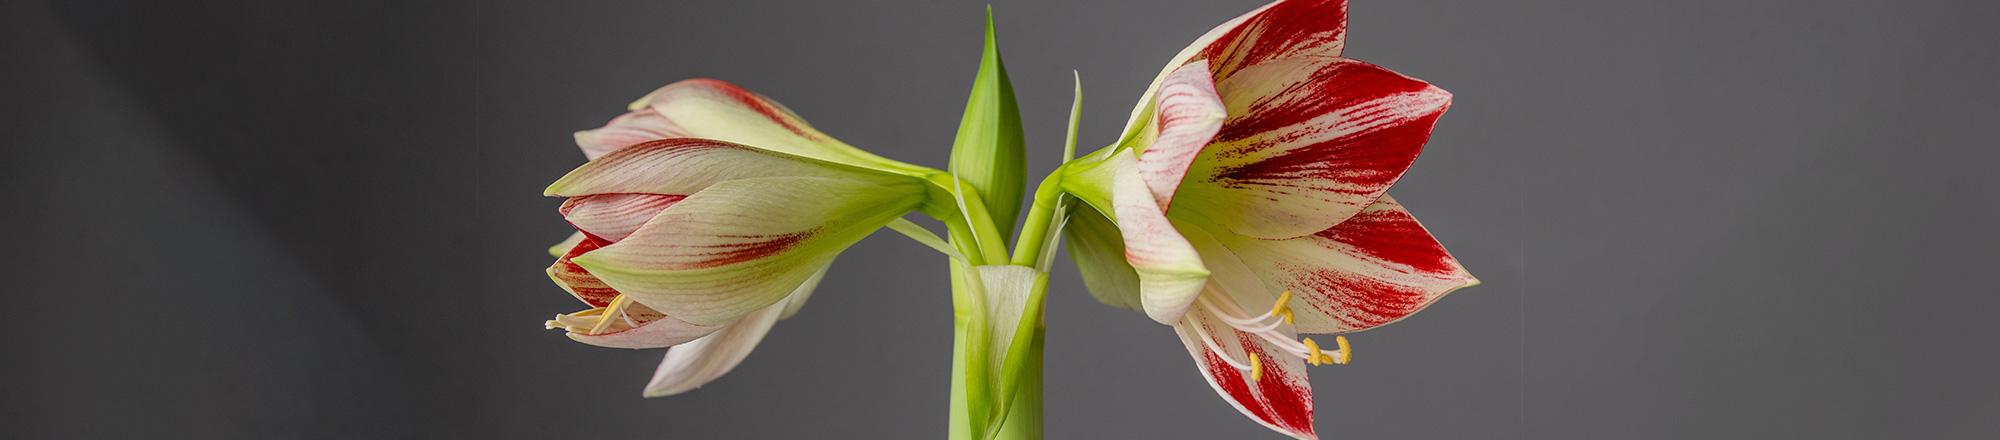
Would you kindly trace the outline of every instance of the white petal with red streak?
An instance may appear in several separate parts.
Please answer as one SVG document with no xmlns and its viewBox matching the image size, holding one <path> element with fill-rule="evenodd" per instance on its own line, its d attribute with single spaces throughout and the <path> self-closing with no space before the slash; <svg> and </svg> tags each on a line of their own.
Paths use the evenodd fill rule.
<svg viewBox="0 0 2000 440">
<path fill-rule="evenodd" d="M 1127 132 L 1140 125 L 1148 116 L 1150 98 L 1172 72 L 1194 60 L 1208 60 L 1212 76 L 1218 80 L 1227 78 L 1242 67 L 1275 59 L 1301 57 L 1337 57 L 1343 51 L 1346 20 L 1346 0 L 1281 0 L 1273 2 L 1221 24 L 1207 32 L 1177 54 L 1161 71 L 1143 96 L 1150 97 L 1139 104 L 1128 121 Z"/>
<path fill-rule="evenodd" d="M 1170 325 L 1178 321 L 1195 299 L 1206 282 L 1208 273 L 1196 251 L 1168 219 L 1144 181 L 1129 154 L 1120 154 L 1113 159 L 1116 173 L 1112 183 L 1112 201 L 1117 224 L 1125 246 L 1125 257 L 1134 269 L 1140 282 L 1140 298 L 1142 307 L 1151 319 Z"/>
<path fill-rule="evenodd" d="M 733 84 L 715 79 L 697 78 L 677 82 L 658 89 L 635 103 L 651 109 L 686 136 L 722 140 L 774 151 L 833 162 L 868 167 L 880 158 L 844 143 L 815 129 L 793 112 L 777 102 Z"/>
<path fill-rule="evenodd" d="M 648 141 L 677 137 L 687 137 L 691 135 L 649 108 L 621 114 L 602 127 L 573 133 L 576 143 L 588 159 L 595 159 L 611 152 Z"/>
<path fill-rule="evenodd" d="M 1227 117 L 1222 101 L 1208 75 L 1206 61 L 1196 61 L 1175 71 L 1162 83 L 1158 96 L 1153 128 L 1149 130 L 1150 141 L 1138 155 L 1139 172 L 1153 195 L 1157 205 L 1164 209 L 1169 206 L 1190 165 L 1218 131 Z"/>
<path fill-rule="evenodd" d="M 1216 84 L 1231 117 L 1194 164 L 1178 198 L 1199 204 L 1205 215 L 1239 233 L 1262 238 L 1293 238 L 1324 230 L 1359 212 L 1380 197 L 1412 165 L 1437 120 L 1449 105 L 1450 95 L 1441 89 L 1370 64 L 1345 59 L 1295 58 L 1254 65 Z"/>
<path fill-rule="evenodd" d="M 1358 331 L 1394 322 L 1415 313 L 1456 289 L 1476 285 L 1477 281 L 1397 201 L 1385 196 L 1372 206 L 1342 224 L 1310 236 L 1283 240 L 1268 240 L 1240 237 L 1225 242 L 1270 285 L 1293 291 L 1293 307 L 1299 331 L 1307 333 L 1334 333 Z"/>
<path fill-rule="evenodd" d="M 582 165 L 550 185 L 546 191 L 546 195 L 575 197 L 586 195 L 616 193 L 693 194 L 716 183 L 733 179 L 802 176 L 874 181 L 903 179 L 896 176 L 714 140 L 687 138 L 676 138 L 651 141 L 623 149 Z"/>
<path fill-rule="evenodd" d="M 1254 421 L 1278 432 L 1298 439 L 1314 439 L 1312 390 L 1303 360 L 1286 352 L 1257 336 L 1240 332 L 1205 311 L 1189 312 L 1174 328 L 1203 376 L 1225 401 Z M 1248 365 L 1250 355 L 1258 356 L 1263 371 L 1259 380 L 1251 381 L 1253 373 L 1234 367 L 1230 362 Z M 1213 350 L 1201 338 L 1205 332 L 1222 352 Z M 1227 355 L 1231 361 L 1222 360 Z"/>
<path fill-rule="evenodd" d="M 661 348 L 679 345 L 708 336 L 718 331 L 719 327 L 695 325 L 669 316 L 650 316 L 648 321 L 638 322 L 638 326 L 620 331 L 591 335 L 578 332 L 568 332 L 567 336 L 576 341 L 592 345 L 610 348 L 639 349 Z"/>
<path fill-rule="evenodd" d="M 685 197 L 676 195 L 628 193 L 624 194 L 602 194 L 568 198 L 558 209 L 564 218 L 580 231 L 613 242 L 623 239 L 658 214 Z"/>
<path fill-rule="evenodd" d="M 571 259 L 618 291 L 661 312 L 700 325 L 720 325 L 778 302 L 829 262 L 840 251 L 920 204 L 925 194 L 925 185 L 915 179 L 858 180 L 815 177 L 773 177 L 733 180 L 716 184 L 675 204 L 622 241 Z"/>
</svg>

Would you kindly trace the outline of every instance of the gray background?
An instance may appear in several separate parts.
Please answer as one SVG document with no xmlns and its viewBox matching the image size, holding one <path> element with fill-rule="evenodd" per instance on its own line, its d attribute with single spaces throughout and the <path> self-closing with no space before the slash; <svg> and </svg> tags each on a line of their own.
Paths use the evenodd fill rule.
<svg viewBox="0 0 2000 440">
<path fill-rule="evenodd" d="M 652 87 L 694 75 L 724 78 L 777 98 L 840 138 L 913 163 L 942 164 L 976 63 L 981 3 L 956 1 L 767 2 L 153 2 L 95 0 L 5 5 L 1 173 L 7 302 L 0 376 L 0 438 L 403 438 L 407 437 L 936 438 L 943 430 L 950 325 L 942 259 L 891 235 L 865 241 L 844 257 L 805 313 L 781 324 L 742 367 L 709 387 L 677 398 L 637 397 L 660 353 L 588 348 L 540 328 L 541 319 L 577 306 L 543 276 L 543 248 L 567 232 L 540 188 L 580 161 L 568 133 L 599 124 Z M 1738 1 L 1358 1 L 1352 6 L 1349 55 L 1435 82 L 1457 95 L 1426 153 L 1395 192 L 1485 282 L 1399 324 L 1357 336 L 1356 364 L 1315 370 L 1320 433 L 1330 438 L 2000 438 L 2000 357 L 1991 348 L 1998 190 L 1987 174 L 1995 165 L 1997 8 L 1990 2 Z M 1259 1 L 996 1 L 1004 52 L 1019 92 L 1036 172 L 1052 168 L 1068 103 L 1070 69 L 1083 71 L 1086 148 L 1110 141 L 1139 91 L 1168 57 L 1198 34 Z M 1271 438 L 1213 396 L 1167 328 L 1091 301 L 1066 263 L 1057 273 L 1049 315 L 1047 428 L 1051 438 Z"/>
</svg>

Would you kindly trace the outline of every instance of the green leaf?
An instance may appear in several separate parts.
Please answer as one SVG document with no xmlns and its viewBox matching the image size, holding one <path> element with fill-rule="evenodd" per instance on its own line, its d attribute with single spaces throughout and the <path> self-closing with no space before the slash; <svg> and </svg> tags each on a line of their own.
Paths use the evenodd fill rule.
<svg viewBox="0 0 2000 440">
<path fill-rule="evenodd" d="M 1023 135 L 1017 102 L 999 53 L 990 6 L 987 15 L 982 59 L 953 147 L 950 164 L 950 172 L 970 184 L 979 194 L 997 234 L 1002 237 L 1010 235 L 1021 203 L 1025 172 Z"/>
</svg>

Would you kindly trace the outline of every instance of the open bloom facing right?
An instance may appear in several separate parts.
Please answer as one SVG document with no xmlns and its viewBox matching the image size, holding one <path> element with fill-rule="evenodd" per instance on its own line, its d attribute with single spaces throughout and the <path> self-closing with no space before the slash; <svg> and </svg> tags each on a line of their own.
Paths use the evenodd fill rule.
<svg viewBox="0 0 2000 440">
<path fill-rule="evenodd" d="M 1147 91 L 1119 143 L 1063 167 L 1062 189 L 1092 207 L 1073 210 L 1067 230 L 1071 252 L 1093 294 L 1107 304 L 1143 310 L 1151 319 L 1173 326 L 1208 381 L 1230 404 L 1263 425 L 1296 438 L 1315 438 L 1311 390 L 1304 365 L 1345 364 L 1352 355 L 1344 336 L 1325 346 L 1298 333 L 1349 333 L 1406 318 L 1453 290 L 1478 283 L 1386 190 L 1411 166 L 1451 97 L 1446 91 L 1373 65 L 1339 57 L 1344 41 L 1344 0 L 1280 0 L 1217 27 L 1179 54 Z"/>
</svg>

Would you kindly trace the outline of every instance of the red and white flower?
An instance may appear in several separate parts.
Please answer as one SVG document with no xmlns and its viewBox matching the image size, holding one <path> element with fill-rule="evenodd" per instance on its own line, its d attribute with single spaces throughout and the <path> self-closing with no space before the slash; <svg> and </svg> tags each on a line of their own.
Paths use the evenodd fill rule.
<svg viewBox="0 0 2000 440">
<path fill-rule="evenodd" d="M 553 281 L 592 308 L 555 317 L 547 326 L 566 330 L 569 337 L 588 344 L 620 348 L 671 348 L 645 393 L 649 397 L 675 394 L 696 388 L 730 370 L 748 354 L 776 321 L 798 311 L 838 252 L 924 203 L 925 181 L 886 170 L 907 166 L 850 147 L 816 130 L 773 101 L 722 81 L 700 79 L 679 82 L 659 89 L 602 128 L 577 133 L 578 144 L 592 160 L 550 185 L 547 195 L 567 198 L 559 211 L 577 230 L 548 271 Z"/>
<path fill-rule="evenodd" d="M 1150 86 L 1118 143 L 1064 167 L 1063 188 L 1095 209 L 1075 209 L 1067 227 L 1072 252 L 1093 295 L 1108 304 L 1141 310 L 1156 321 L 1173 326 L 1209 383 L 1233 406 L 1264 426 L 1297 438 L 1314 438 L 1312 395 L 1304 366 L 1346 363 L 1352 354 L 1343 336 L 1324 346 L 1297 334 L 1339 334 L 1369 329 L 1407 317 L 1452 291 L 1478 283 L 1387 191 L 1414 161 L 1450 100 L 1449 93 L 1424 82 L 1342 56 L 1346 3 L 1338 0 L 1281 0 L 1216 27 L 1179 54 Z"/>
</svg>

